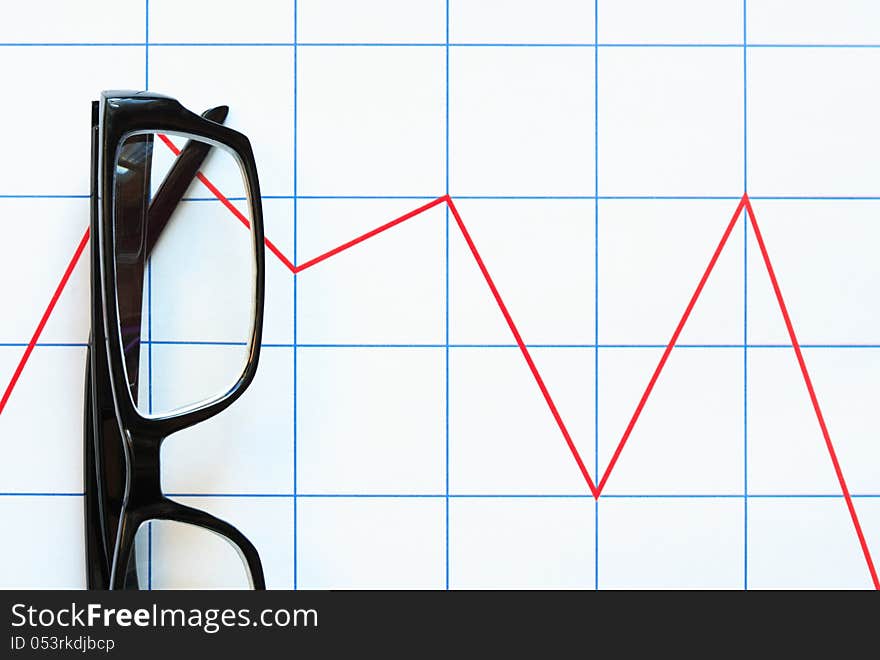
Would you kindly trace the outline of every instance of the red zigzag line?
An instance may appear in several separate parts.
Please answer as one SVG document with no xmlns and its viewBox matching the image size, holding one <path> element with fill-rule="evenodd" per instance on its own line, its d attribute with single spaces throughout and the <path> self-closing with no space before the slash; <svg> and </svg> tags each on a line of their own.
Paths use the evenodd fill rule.
<svg viewBox="0 0 880 660">
<path fill-rule="evenodd" d="M 812 404 L 820 427 L 842 492 L 872 580 L 876 590 L 880 590 L 880 581 L 851 496 L 840 465 L 816 394 L 786 305 L 754 212 L 748 196 L 744 194 L 745 207 L 782 315 Z"/>
<path fill-rule="evenodd" d="M 447 194 L 297 266 L 292 263 L 269 239 L 265 239 L 267 248 L 295 275 L 425 212 L 430 209 L 445 203 L 452 214 L 506 322 L 592 495 L 599 498 L 672 352 L 737 222 L 745 208 L 754 232 L 818 421 L 875 589 L 880 590 L 880 581 L 851 496 L 835 451 L 798 341 L 749 198 L 744 194 L 725 230 L 648 384 L 597 487 L 585 465 L 543 379 L 452 198 Z M 1 415 L 53 310 L 89 240 L 88 228 L 75 251 L 0 401 Z M 198 178 L 237 219 L 249 228 L 249 220 L 199 171 Z M 166 136 L 159 136 L 175 154 L 180 154 L 177 148 Z"/>
<path fill-rule="evenodd" d="M 89 241 L 90 229 L 87 227 L 77 247 L 32 336 L 0 400 L 0 414 L 2 414 L 21 375 L 44 329 L 84 250 Z"/>
</svg>

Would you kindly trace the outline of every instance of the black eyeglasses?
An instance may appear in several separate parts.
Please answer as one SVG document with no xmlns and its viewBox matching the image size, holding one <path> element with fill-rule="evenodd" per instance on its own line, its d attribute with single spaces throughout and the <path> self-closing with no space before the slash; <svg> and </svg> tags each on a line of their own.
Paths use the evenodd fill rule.
<svg viewBox="0 0 880 660">
<path fill-rule="evenodd" d="M 86 372 L 84 431 L 85 522 L 87 583 L 93 589 L 212 586 L 266 588 L 258 550 L 236 527 L 212 515 L 164 496 L 160 470 L 161 443 L 169 436 L 215 416 L 239 398 L 254 379 L 259 358 L 264 304 L 264 235 L 258 178 L 252 149 L 246 136 L 223 125 L 228 109 L 220 106 L 197 116 L 171 98 L 147 92 L 104 92 L 92 109 L 91 236 L 91 331 Z"/>
</svg>

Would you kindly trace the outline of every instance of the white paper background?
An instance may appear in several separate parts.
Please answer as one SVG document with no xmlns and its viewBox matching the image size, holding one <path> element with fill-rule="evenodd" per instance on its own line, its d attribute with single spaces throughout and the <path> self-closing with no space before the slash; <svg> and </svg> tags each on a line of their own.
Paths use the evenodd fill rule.
<svg viewBox="0 0 880 660">
<path fill-rule="evenodd" d="M 89 104 L 105 88 L 147 88 L 174 96 L 195 112 L 220 103 L 231 107 L 227 124 L 249 135 L 259 164 L 267 236 L 298 264 L 444 194 L 452 195 L 595 480 L 601 475 L 744 189 L 751 197 L 871 551 L 880 556 L 880 459 L 874 394 L 880 384 L 880 314 L 876 311 L 880 132 L 880 7 L 863 1 L 725 0 L 550 2 L 352 0 L 79 2 L 35 1 L 0 7 L 0 123 L 4 128 L 0 180 L 0 387 L 5 388 L 88 222 Z M 229 520 L 251 538 L 261 553 L 269 586 L 277 588 L 749 587 L 871 587 L 869 575 L 751 231 L 741 218 L 598 503 L 594 502 L 453 220 L 442 205 L 296 277 L 267 253 L 266 327 L 260 371 L 250 391 L 225 414 L 166 442 L 163 482 L 171 495 Z M 0 419 L 0 587 L 84 587 L 81 466 L 83 372 L 88 326 L 88 260 L 79 263 Z"/>
</svg>

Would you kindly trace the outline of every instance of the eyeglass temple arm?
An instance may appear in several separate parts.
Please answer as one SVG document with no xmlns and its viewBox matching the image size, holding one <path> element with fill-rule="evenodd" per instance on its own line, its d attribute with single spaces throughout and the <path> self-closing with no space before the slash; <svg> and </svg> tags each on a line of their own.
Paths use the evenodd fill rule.
<svg viewBox="0 0 880 660">
<path fill-rule="evenodd" d="M 196 140 L 189 140 L 176 159 L 160 185 L 149 206 L 147 214 L 146 248 L 145 255 L 150 254 L 174 211 L 198 173 L 199 169 L 212 148 L 210 144 Z M 211 121 L 222 124 L 228 115 L 229 107 L 224 105 L 208 109 L 201 116 Z"/>
</svg>

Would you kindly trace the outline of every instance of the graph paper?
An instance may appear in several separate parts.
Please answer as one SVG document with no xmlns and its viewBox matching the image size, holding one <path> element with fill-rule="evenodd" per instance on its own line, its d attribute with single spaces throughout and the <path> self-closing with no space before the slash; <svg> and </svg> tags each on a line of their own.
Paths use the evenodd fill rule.
<svg viewBox="0 0 880 660">
<path fill-rule="evenodd" d="M 228 519 L 255 542 L 271 588 L 724 588 L 873 588 L 880 545 L 880 459 L 874 394 L 880 384 L 880 316 L 873 303 L 880 276 L 875 255 L 880 236 L 879 128 L 880 8 L 866 0 L 573 1 L 379 0 L 64 2 L 37 0 L 0 9 L 0 118 L 5 131 L 0 173 L 0 526 L 0 587 L 85 587 L 82 464 L 83 390 L 89 308 L 87 253 L 90 103 L 104 89 L 148 89 L 174 96 L 194 111 L 226 103 L 228 125 L 250 136 L 258 163 L 267 234 L 280 253 L 267 252 L 266 321 L 258 376 L 243 398 L 220 416 L 169 439 L 163 449 L 163 486 L 170 497 Z"/>
</svg>

